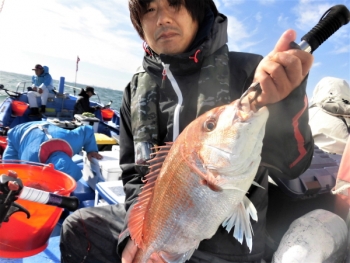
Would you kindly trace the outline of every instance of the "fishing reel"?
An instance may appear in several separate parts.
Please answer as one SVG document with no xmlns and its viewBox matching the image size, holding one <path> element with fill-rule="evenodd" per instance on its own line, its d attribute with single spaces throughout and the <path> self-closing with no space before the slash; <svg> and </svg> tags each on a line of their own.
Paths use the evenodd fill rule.
<svg viewBox="0 0 350 263">
<path fill-rule="evenodd" d="M 0 227 L 3 222 L 8 222 L 10 217 L 17 212 L 24 212 L 29 219 L 31 214 L 22 206 L 15 202 L 18 198 L 23 188 L 23 184 L 21 180 L 17 177 L 17 173 L 13 171 L 9 171 L 7 176 L 4 174 L 0 175 Z"/>
</svg>

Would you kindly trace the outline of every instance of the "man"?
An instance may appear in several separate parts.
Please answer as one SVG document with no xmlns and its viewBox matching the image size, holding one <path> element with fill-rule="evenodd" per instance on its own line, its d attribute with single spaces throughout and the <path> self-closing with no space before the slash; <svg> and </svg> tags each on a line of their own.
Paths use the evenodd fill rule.
<svg viewBox="0 0 350 263">
<path fill-rule="evenodd" d="M 289 50 L 289 43 L 295 40 L 295 31 L 289 30 L 283 34 L 272 52 L 264 59 L 256 55 L 241 53 L 228 53 L 227 44 L 227 18 L 218 12 L 213 0 L 157 0 L 151 1 L 129 0 L 129 6 L 132 22 L 140 37 L 147 43 L 142 67 L 133 77 L 130 83 L 125 90 L 121 112 L 120 149 L 120 162 L 126 198 L 125 202 L 126 216 L 124 221 L 124 207 L 116 205 L 107 207 L 86 209 L 72 215 L 64 223 L 61 234 L 61 253 L 63 262 L 120 262 L 114 249 L 118 241 L 117 252 L 123 263 L 131 263 L 138 248 L 130 238 L 126 227 L 130 209 L 135 202 L 143 184 L 142 179 L 148 171 L 145 161 L 151 157 L 147 153 L 154 144 L 162 145 L 166 142 L 175 140 L 177 136 L 193 119 L 212 108 L 225 104 L 240 97 L 243 92 L 254 81 L 261 82 L 262 92 L 257 99 L 257 106 L 269 105 L 270 117 L 267 125 L 262 156 L 262 161 L 269 164 L 270 168 L 260 167 L 255 179 L 265 190 L 252 185 L 248 196 L 258 210 L 258 222 L 252 222 L 254 234 L 252 253 L 245 244 L 241 245 L 231 234 L 221 227 L 211 239 L 202 241 L 189 262 L 213 262 L 217 263 L 238 262 L 260 262 L 264 254 L 264 237 L 265 217 L 267 205 L 268 172 L 287 178 L 296 178 L 308 167 L 312 157 L 313 147 L 311 132 L 308 126 L 307 101 L 305 94 L 306 77 L 311 66 L 313 59 L 311 55 L 299 50 Z M 155 253 L 148 262 L 163 262 Z M 72 242 L 78 246 L 71 247 Z"/>
<path fill-rule="evenodd" d="M 93 87 L 88 86 L 84 89 L 86 90 L 82 89 L 78 96 L 80 97 L 78 97 L 74 106 L 74 114 L 81 114 L 85 112 L 88 112 L 93 113 L 98 109 L 101 107 L 91 107 L 90 104 L 90 97 L 93 97 L 91 96 L 96 95 Z"/>
<path fill-rule="evenodd" d="M 27 97 L 28 95 L 28 100 L 31 111 L 30 115 L 33 116 L 40 115 L 38 106 L 37 101 L 37 97 L 41 97 L 41 112 L 45 114 L 47 100 L 50 95 L 50 92 L 54 97 L 54 93 L 52 83 L 52 78 L 50 74 L 49 73 L 49 68 L 46 66 L 41 66 L 40 64 L 36 64 L 34 68 L 35 75 L 33 76 L 32 77 L 32 87 L 31 91 L 28 92 Z"/>
<path fill-rule="evenodd" d="M 74 154 L 78 154 L 83 148 L 87 152 L 87 156 L 90 160 L 92 158 L 101 159 L 102 157 L 98 152 L 98 150 L 92 126 L 82 126 L 70 131 L 44 121 L 37 121 L 33 122 L 29 122 L 18 125 L 8 131 L 8 144 L 4 152 L 3 159 L 6 160 L 23 160 L 32 162 L 49 163 L 54 164 L 55 169 L 66 173 L 72 177 L 77 181 L 82 177 L 81 169 L 71 159 Z"/>
<path fill-rule="evenodd" d="M 309 122 L 315 143 L 320 149 L 327 152 L 342 155 L 344 151 L 349 135 L 350 115 L 350 85 L 343 79 L 331 77 L 324 77 L 319 81 L 315 87 L 311 101 L 309 111 L 310 118 Z"/>
</svg>

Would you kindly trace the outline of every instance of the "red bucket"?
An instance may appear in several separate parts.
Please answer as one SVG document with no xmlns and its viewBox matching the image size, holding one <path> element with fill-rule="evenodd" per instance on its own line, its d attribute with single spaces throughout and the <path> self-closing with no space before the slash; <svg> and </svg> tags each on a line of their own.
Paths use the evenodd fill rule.
<svg viewBox="0 0 350 263">
<path fill-rule="evenodd" d="M 23 116 L 24 112 L 27 110 L 28 106 L 28 104 L 24 102 L 15 100 L 13 102 L 12 100 L 11 106 L 11 110 L 12 108 L 13 115 L 18 116 Z"/>
<path fill-rule="evenodd" d="M 113 118 L 114 112 L 113 110 L 109 109 L 101 109 L 101 111 L 102 117 L 104 121 L 109 121 Z"/>
<path fill-rule="evenodd" d="M 5 150 L 7 146 L 7 137 L 3 136 L 0 136 L 0 160 L 2 157 L 3 153 Z"/>
<path fill-rule="evenodd" d="M 18 199 L 16 202 L 21 205 L 29 211 L 31 216 L 28 220 L 24 213 L 20 212 L 15 213 L 10 217 L 9 222 L 3 222 L 0 228 L 0 258 L 21 258 L 31 256 L 41 252 L 47 247 L 50 236 L 58 221 L 63 209 L 53 206 L 45 205 L 29 201 Z M 0 174 L 7 174 L 8 170 L 16 171 L 18 176 L 22 181 L 25 186 L 36 188 L 47 191 L 56 193 L 65 196 L 69 196 L 71 192 L 75 189 L 76 183 L 74 179 L 62 172 L 55 170 L 53 164 L 42 166 L 14 163 L 0 163 Z"/>
</svg>

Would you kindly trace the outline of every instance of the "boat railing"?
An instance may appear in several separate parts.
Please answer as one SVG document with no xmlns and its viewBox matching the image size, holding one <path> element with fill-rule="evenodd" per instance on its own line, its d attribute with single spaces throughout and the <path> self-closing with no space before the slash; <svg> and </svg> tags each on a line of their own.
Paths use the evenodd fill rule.
<svg viewBox="0 0 350 263">
<path fill-rule="evenodd" d="M 23 81 L 19 82 L 16 86 L 16 92 L 21 93 L 25 92 L 27 90 L 26 86 L 29 85 L 31 88 L 32 84 L 31 81 Z"/>
<path fill-rule="evenodd" d="M 32 86 L 32 82 L 30 81 L 20 81 L 16 86 L 16 92 L 21 93 L 27 91 L 27 85 L 31 86 L 30 87 Z M 79 91 L 80 93 L 81 88 L 65 84 L 64 86 L 69 88 L 73 90 L 73 95 L 76 96 L 76 91 Z M 101 100 L 97 92 L 96 95 L 98 98 L 98 103 L 101 104 Z"/>
</svg>

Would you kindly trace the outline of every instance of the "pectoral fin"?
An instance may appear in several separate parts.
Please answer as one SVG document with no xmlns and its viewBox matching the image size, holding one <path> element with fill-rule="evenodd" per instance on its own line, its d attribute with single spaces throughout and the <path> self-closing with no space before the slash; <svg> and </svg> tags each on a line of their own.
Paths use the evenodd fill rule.
<svg viewBox="0 0 350 263">
<path fill-rule="evenodd" d="M 201 177 L 200 184 L 208 186 L 212 191 L 218 192 L 222 191 L 222 189 L 219 185 L 219 178 L 212 173 L 208 170 L 205 169 L 202 162 L 200 158 L 196 152 L 191 153 L 191 158 L 192 159 L 188 160 L 183 156 L 183 160 L 187 163 L 188 167 L 196 174 Z"/>
<path fill-rule="evenodd" d="M 233 235 L 242 245 L 243 241 L 244 236 L 248 247 L 252 251 L 252 240 L 253 232 L 249 217 L 250 216 L 254 221 L 258 221 L 257 212 L 254 206 L 249 199 L 245 196 L 242 201 L 235 210 L 222 224 L 223 228 L 224 226 L 229 233 L 234 226 L 234 231 Z"/>
</svg>

